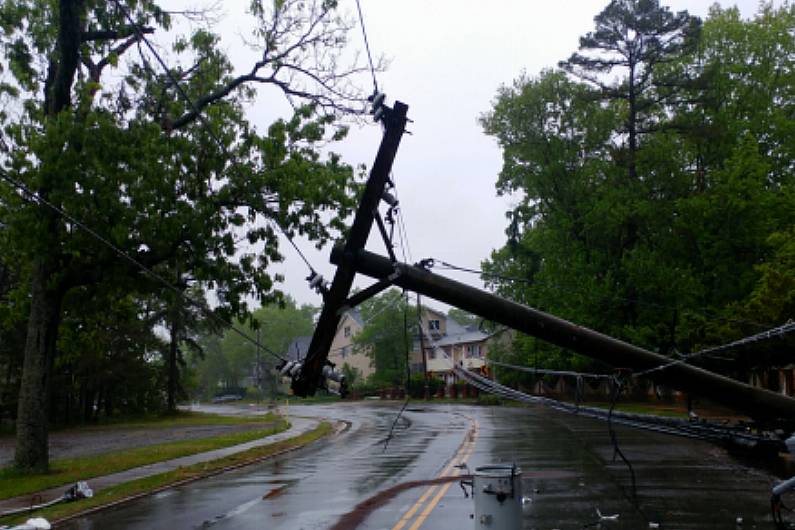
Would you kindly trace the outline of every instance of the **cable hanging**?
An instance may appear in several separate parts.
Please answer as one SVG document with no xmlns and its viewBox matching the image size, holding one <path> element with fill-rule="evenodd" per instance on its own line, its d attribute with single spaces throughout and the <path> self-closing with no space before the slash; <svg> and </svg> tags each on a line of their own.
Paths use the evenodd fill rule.
<svg viewBox="0 0 795 530">
<path fill-rule="evenodd" d="M 222 140 L 213 129 L 207 118 L 187 93 L 166 63 L 142 30 L 139 24 L 135 21 L 127 8 L 118 0 L 113 0 L 116 5 L 133 28 L 139 40 L 143 42 L 158 62 L 171 83 L 198 118 L 205 126 L 205 130 L 219 146 L 224 154 L 230 160 L 232 167 L 239 168 L 241 164 L 235 155 L 231 154 Z M 310 270 L 310 279 L 317 274 L 309 261 L 285 228 L 274 217 L 267 220 L 275 224 L 294 248 Z M 152 74 L 157 74 L 151 70 L 151 66 L 145 61 Z"/>
<path fill-rule="evenodd" d="M 739 339 L 723 345 L 709 348 L 685 355 L 681 358 L 659 366 L 639 372 L 634 373 L 634 377 L 639 377 L 663 370 L 676 365 L 683 364 L 694 358 L 738 348 L 752 344 L 786 336 L 795 331 L 795 323 L 791 320 L 785 324 L 744 338 Z"/>
<path fill-rule="evenodd" d="M 543 285 L 561 291 L 578 294 L 582 294 L 582 290 L 580 290 L 548 282 L 525 278 L 516 277 L 455 265 L 438 258 L 426 258 L 423 262 L 428 262 L 430 267 L 438 266 L 442 269 L 453 270 L 466 273 L 479 275 L 486 278 L 491 278 L 505 282 L 522 283 L 529 285 Z M 748 320 L 729 317 L 723 317 L 717 314 L 701 309 L 693 312 L 709 319 L 749 325 L 762 329 L 767 328 L 766 324 Z M 680 308 L 653 302 L 648 302 L 641 300 L 633 300 L 614 294 L 610 294 L 610 298 L 617 301 L 632 302 L 642 306 L 661 309 L 666 309 L 676 311 L 682 309 Z"/>
<path fill-rule="evenodd" d="M 75 226 L 79 228 L 110 249 L 120 257 L 126 260 L 165 287 L 176 294 L 184 301 L 197 308 L 207 316 L 238 334 L 245 340 L 261 348 L 271 355 L 283 361 L 282 357 L 242 331 L 218 315 L 204 303 L 194 299 L 186 294 L 160 275 L 130 255 L 93 229 L 80 221 L 66 211 L 32 191 L 23 183 L 15 179 L 0 168 L 0 177 L 24 195 L 30 201 L 48 207 Z"/>
<path fill-rule="evenodd" d="M 614 376 L 606 374 L 586 373 L 573 371 L 555 370 L 522 366 L 511 364 L 489 359 L 483 359 L 488 364 L 513 369 L 539 375 L 566 376 L 589 379 L 596 379 L 611 380 Z"/>
<path fill-rule="evenodd" d="M 371 53 L 369 42 L 367 34 L 363 15 L 360 4 L 360 0 L 356 0 L 357 9 L 359 18 L 368 59 L 372 77 L 374 88 L 373 94 L 378 94 L 378 86 L 376 78 L 376 74 L 374 65 Z"/>
</svg>

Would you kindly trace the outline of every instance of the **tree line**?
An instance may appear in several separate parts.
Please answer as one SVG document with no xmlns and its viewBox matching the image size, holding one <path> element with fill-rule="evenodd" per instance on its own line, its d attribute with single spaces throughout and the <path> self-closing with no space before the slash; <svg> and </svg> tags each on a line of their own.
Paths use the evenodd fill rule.
<svg viewBox="0 0 795 530">
<path fill-rule="evenodd" d="M 485 132 L 497 140 L 503 152 L 503 166 L 497 182 L 498 193 L 516 195 L 519 205 L 508 213 L 507 242 L 482 264 L 490 285 L 500 293 L 549 312 L 669 356 L 693 352 L 783 324 L 795 314 L 795 68 L 795 6 L 762 4 L 754 17 L 744 20 L 737 9 L 713 6 L 704 22 L 684 11 L 674 13 L 654 0 L 614 0 L 594 18 L 595 29 L 581 38 L 578 52 L 535 76 L 523 76 L 499 90 L 492 109 L 480 119 Z M 791 358 L 794 344 L 790 338 L 700 361 L 710 367 L 738 377 L 746 377 L 749 370 Z M 524 336 L 506 358 L 541 367 L 599 369 L 593 362 Z"/>
</svg>

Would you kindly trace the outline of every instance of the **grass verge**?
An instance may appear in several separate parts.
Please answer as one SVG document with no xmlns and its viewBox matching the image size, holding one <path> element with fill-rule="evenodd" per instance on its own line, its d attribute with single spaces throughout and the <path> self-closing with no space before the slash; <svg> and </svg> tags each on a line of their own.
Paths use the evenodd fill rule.
<svg viewBox="0 0 795 530">
<path fill-rule="evenodd" d="M 283 419 L 271 416 L 266 423 L 263 417 L 257 418 L 264 428 L 231 433 L 204 438 L 177 441 L 134 448 L 121 451 L 91 456 L 52 461 L 50 473 L 36 475 L 22 474 L 11 468 L 0 469 L 0 499 L 8 498 L 37 492 L 62 485 L 70 485 L 78 481 L 106 475 L 154 463 L 231 446 L 265 437 L 286 430 L 290 425 Z"/>
<path fill-rule="evenodd" d="M 55 506 L 30 514 L 2 519 L 0 521 L 5 524 L 14 524 L 34 516 L 41 516 L 50 521 L 60 522 L 73 517 L 93 512 L 108 506 L 119 504 L 178 485 L 183 484 L 260 461 L 270 457 L 300 448 L 333 432 L 332 424 L 322 421 L 321 424 L 313 430 L 295 437 L 265 446 L 258 447 L 220 459 L 184 467 L 168 472 L 120 484 L 100 491 L 92 498 Z"/>
</svg>

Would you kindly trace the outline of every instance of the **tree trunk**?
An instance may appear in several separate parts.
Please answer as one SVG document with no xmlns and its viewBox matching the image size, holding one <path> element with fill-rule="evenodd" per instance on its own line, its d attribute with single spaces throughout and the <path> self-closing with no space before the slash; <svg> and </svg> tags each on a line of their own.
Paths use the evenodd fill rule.
<svg viewBox="0 0 795 530">
<path fill-rule="evenodd" d="M 49 400 L 49 382 L 55 351 L 63 294 L 61 290 L 52 286 L 51 268 L 40 258 L 34 266 L 31 282 L 31 304 L 18 405 L 15 462 L 17 468 L 28 471 L 46 471 L 48 467 L 48 423 L 47 412 Z"/>
</svg>

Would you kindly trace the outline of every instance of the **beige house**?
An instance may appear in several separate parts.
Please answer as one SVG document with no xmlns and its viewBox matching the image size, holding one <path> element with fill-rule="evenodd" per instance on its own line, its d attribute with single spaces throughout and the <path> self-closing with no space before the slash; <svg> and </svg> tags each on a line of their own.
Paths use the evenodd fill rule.
<svg viewBox="0 0 795 530">
<path fill-rule="evenodd" d="M 427 369 L 429 373 L 444 380 L 448 384 L 454 383 L 457 379 L 453 371 L 453 363 L 466 369 L 480 371 L 484 369 L 486 357 L 488 353 L 490 334 L 480 330 L 477 326 L 463 326 L 439 311 L 425 307 L 422 318 L 423 345 L 427 362 Z M 422 373 L 422 355 L 418 336 L 415 342 L 414 351 L 411 355 L 413 373 Z"/>
<path fill-rule="evenodd" d="M 374 371 L 371 359 L 366 353 L 353 342 L 353 338 L 363 329 L 364 323 L 358 310 L 354 309 L 345 313 L 341 319 L 329 351 L 328 360 L 334 364 L 338 370 L 341 370 L 345 364 L 360 371 L 362 379 L 367 379 Z"/>
</svg>

